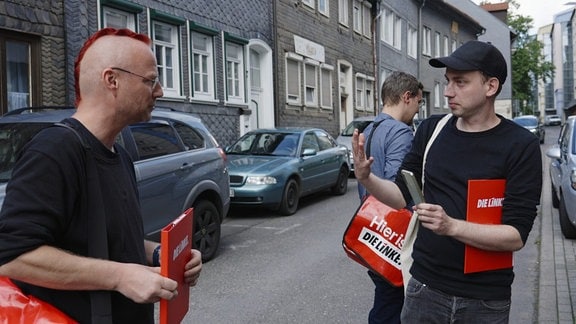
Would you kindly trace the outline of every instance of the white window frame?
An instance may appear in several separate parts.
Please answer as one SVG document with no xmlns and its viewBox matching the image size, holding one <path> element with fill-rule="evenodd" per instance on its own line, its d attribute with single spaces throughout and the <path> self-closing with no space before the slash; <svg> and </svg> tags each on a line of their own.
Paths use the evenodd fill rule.
<svg viewBox="0 0 576 324">
<path fill-rule="evenodd" d="M 304 59 L 304 66 L 304 102 L 305 106 L 310 107 L 318 107 L 319 97 L 319 62 L 309 59 Z"/>
<path fill-rule="evenodd" d="M 355 106 L 356 110 L 363 111 L 365 110 L 365 102 L 364 104 L 365 96 L 365 83 L 366 75 L 360 73 L 356 73 L 355 78 Z"/>
<path fill-rule="evenodd" d="M 136 31 L 136 15 L 135 13 L 122 10 L 106 6 L 102 6 L 102 28 L 108 27 L 119 28 L 127 28 L 133 31 Z M 108 15 L 118 16 L 126 18 L 126 25 L 118 25 L 109 23 L 108 19 Z"/>
<path fill-rule="evenodd" d="M 403 22 L 402 18 L 396 15 L 395 14 L 394 20 L 393 45 L 396 49 L 401 50 L 402 48 L 402 26 Z"/>
<path fill-rule="evenodd" d="M 339 23 L 344 26 L 348 27 L 349 25 L 349 16 L 350 0 L 339 0 Z"/>
<path fill-rule="evenodd" d="M 408 27 L 407 54 L 408 56 L 413 58 L 417 58 L 418 52 L 418 34 L 417 29 L 410 25 Z"/>
<path fill-rule="evenodd" d="M 327 17 L 329 17 L 329 0 L 318 0 L 318 12 Z"/>
<path fill-rule="evenodd" d="M 224 76 L 227 101 L 233 103 L 237 103 L 244 104 L 245 102 L 245 58 L 245 46 L 234 42 L 225 41 L 225 62 Z M 232 56 L 230 53 L 230 48 L 236 48 L 236 56 Z M 234 68 L 230 69 L 232 65 Z"/>
<path fill-rule="evenodd" d="M 435 57 L 440 57 L 442 56 L 441 49 L 442 48 L 441 43 L 441 35 L 439 32 L 435 32 L 435 47 L 434 49 L 435 53 Z"/>
<path fill-rule="evenodd" d="M 391 11 L 387 9 L 383 9 L 382 12 L 381 17 L 381 40 L 386 43 L 392 45 L 393 41 L 394 34 L 393 27 L 394 26 L 393 21 L 394 15 Z"/>
<path fill-rule="evenodd" d="M 214 65 L 214 37 L 200 32 L 191 31 L 190 36 L 190 44 L 192 56 L 191 61 L 192 68 L 191 79 L 191 92 L 194 99 L 203 100 L 215 100 L 214 81 L 215 72 Z M 205 38 L 206 40 L 206 49 L 195 48 L 195 41 L 194 43 L 195 36 Z M 206 70 L 202 70 L 204 64 L 200 64 L 196 66 L 197 57 L 205 61 L 205 66 Z M 196 89 L 198 85 L 200 85 L 200 89 Z M 198 79 L 197 75 L 201 75 Z"/>
<path fill-rule="evenodd" d="M 353 0 L 353 27 L 354 31 L 360 34 L 362 33 L 362 10 L 363 6 L 359 0 Z"/>
<path fill-rule="evenodd" d="M 376 80 L 372 77 L 366 77 L 364 85 L 365 89 L 365 98 L 364 103 L 365 103 L 364 107 L 366 111 L 373 112 L 375 107 L 374 104 L 374 80 Z"/>
<path fill-rule="evenodd" d="M 457 40 L 453 39 L 451 43 L 451 53 L 454 52 L 457 48 Z"/>
<path fill-rule="evenodd" d="M 364 2 L 362 6 L 362 32 L 365 37 L 370 38 L 371 38 L 371 6 L 368 2 Z"/>
<path fill-rule="evenodd" d="M 154 51 L 157 59 L 159 76 L 165 97 L 181 97 L 180 74 L 180 57 L 179 26 L 162 22 L 157 20 L 152 20 L 152 39 L 154 46 Z M 170 41 L 157 40 L 156 29 L 159 26 L 168 27 L 171 29 L 170 34 Z M 170 77 L 172 82 L 168 82 Z M 170 51 L 170 55 L 166 53 Z"/>
<path fill-rule="evenodd" d="M 443 46 L 444 50 L 443 51 L 442 56 L 448 56 L 450 54 L 449 47 L 449 38 L 448 36 L 444 36 L 444 41 Z"/>
<path fill-rule="evenodd" d="M 286 53 L 285 58 L 285 79 L 286 101 L 287 104 L 297 105 L 301 105 L 302 101 L 302 80 L 301 76 L 302 72 L 302 64 L 303 60 L 302 56 L 298 55 L 294 53 Z M 288 62 L 293 62 L 297 68 L 296 75 L 294 76 L 289 73 Z M 297 93 L 291 93 L 289 87 L 290 85 L 294 86 L 296 84 Z M 296 78 L 296 80 L 292 80 L 292 78 Z"/>
<path fill-rule="evenodd" d="M 439 82 L 435 82 L 434 87 L 434 107 L 436 108 L 440 108 L 441 106 L 441 85 Z"/>
<path fill-rule="evenodd" d="M 332 91 L 334 67 L 330 65 L 326 64 L 320 64 L 320 107 L 324 109 L 328 109 L 333 110 L 333 91 Z"/>
<path fill-rule="evenodd" d="M 315 1 L 317 0 L 301 0 L 302 3 L 307 6 L 313 9 L 315 9 Z"/>
<path fill-rule="evenodd" d="M 431 35 L 432 31 L 429 27 L 423 26 L 422 33 L 422 54 L 427 56 L 431 56 Z"/>
</svg>

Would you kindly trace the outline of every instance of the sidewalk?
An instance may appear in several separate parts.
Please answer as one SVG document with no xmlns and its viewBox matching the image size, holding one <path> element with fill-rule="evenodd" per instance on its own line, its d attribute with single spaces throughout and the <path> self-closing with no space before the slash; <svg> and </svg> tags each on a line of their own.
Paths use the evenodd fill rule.
<svg viewBox="0 0 576 324">
<path fill-rule="evenodd" d="M 576 305 L 576 240 L 568 240 L 563 237 L 560 229 L 558 213 L 558 209 L 552 208 L 550 194 L 550 182 L 548 168 L 549 158 L 544 159 L 545 170 L 542 196 L 549 199 L 543 199 L 541 218 L 540 245 L 540 264 L 536 305 L 537 323 L 576 323 L 575 311 Z"/>
</svg>

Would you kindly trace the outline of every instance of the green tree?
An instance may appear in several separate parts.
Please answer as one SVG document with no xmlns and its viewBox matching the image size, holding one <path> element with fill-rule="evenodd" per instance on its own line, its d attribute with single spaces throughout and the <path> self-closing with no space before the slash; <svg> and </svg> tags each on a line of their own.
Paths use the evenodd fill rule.
<svg viewBox="0 0 576 324">
<path fill-rule="evenodd" d="M 537 99 L 534 95 L 538 80 L 549 81 L 553 78 L 554 72 L 554 66 L 552 62 L 545 61 L 544 55 L 542 51 L 543 45 L 535 36 L 528 33 L 532 27 L 533 18 L 515 14 L 513 9 L 508 16 L 507 22 L 512 31 L 517 35 L 513 46 L 511 58 L 512 78 L 512 95 L 517 105 L 518 110 L 525 114 L 529 114 L 534 113 L 537 109 Z M 508 4 L 517 9 L 519 6 L 515 0 L 511 0 Z"/>
</svg>

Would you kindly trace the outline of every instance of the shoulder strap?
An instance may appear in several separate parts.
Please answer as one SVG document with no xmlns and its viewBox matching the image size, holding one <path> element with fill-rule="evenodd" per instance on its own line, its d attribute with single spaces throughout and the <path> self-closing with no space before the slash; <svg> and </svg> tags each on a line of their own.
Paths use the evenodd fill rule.
<svg viewBox="0 0 576 324">
<path fill-rule="evenodd" d="M 88 230 L 88 256 L 94 258 L 105 259 L 109 258 L 108 251 L 107 232 L 104 209 L 104 204 L 100 185 L 99 176 L 92 149 L 74 127 L 66 123 L 60 122 L 54 125 L 63 127 L 71 131 L 78 139 L 84 149 L 86 160 L 86 187 L 82 199 L 82 210 L 89 212 L 88 219 L 89 219 Z M 111 300 L 111 295 L 109 291 L 90 291 L 92 323 L 112 323 Z"/>
<path fill-rule="evenodd" d="M 371 144 L 373 136 L 375 129 L 385 120 L 383 119 L 372 123 L 373 125 L 371 130 L 369 134 L 368 140 L 366 146 L 366 157 L 370 157 L 371 149 Z"/>
<path fill-rule="evenodd" d="M 441 118 L 435 127 L 433 132 L 426 145 L 423 157 L 422 168 L 422 186 L 424 186 L 424 175 L 425 165 L 428 153 L 429 150 L 432 144 L 433 143 L 440 132 L 444 127 L 448 121 L 452 116 L 452 114 L 448 114 Z"/>
</svg>

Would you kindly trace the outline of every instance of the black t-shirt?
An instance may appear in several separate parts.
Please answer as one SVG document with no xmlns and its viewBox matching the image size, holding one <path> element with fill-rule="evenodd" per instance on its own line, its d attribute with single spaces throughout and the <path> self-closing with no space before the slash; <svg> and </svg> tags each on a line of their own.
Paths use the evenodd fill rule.
<svg viewBox="0 0 576 324">
<path fill-rule="evenodd" d="M 88 240 L 90 228 L 86 211 L 82 210 L 81 197 L 86 181 L 85 152 L 79 141 L 71 131 L 63 127 L 49 127 L 41 132 L 23 149 L 6 190 L 6 196 L 0 216 L 0 264 L 5 264 L 20 255 L 43 245 L 54 246 L 79 255 L 87 255 Z M 95 156 L 104 204 L 108 241 L 109 259 L 120 262 L 146 264 L 143 226 L 133 165 L 129 156 L 119 145 L 115 145 L 115 153 L 109 150 L 75 119 L 66 119 L 67 123 L 72 125 L 90 145 Z M 23 291 L 47 301 L 82 323 L 90 322 L 90 296 L 88 291 L 62 291 L 43 288 L 17 281 Z M 111 292 L 114 323 L 153 323 L 153 304 L 136 304 L 118 292 Z"/>
<path fill-rule="evenodd" d="M 502 211 L 502 223 L 516 228 L 525 244 L 536 216 L 540 198 L 542 183 L 542 162 L 538 138 L 526 130 L 507 119 L 500 116 L 501 122 L 495 128 L 481 132 L 462 132 L 455 127 L 456 117 L 451 118 L 431 145 L 425 166 L 424 195 L 426 202 L 441 205 L 449 216 L 459 219 L 466 219 L 466 208 L 468 179 L 506 179 L 506 185 Z M 465 244 L 450 237 L 438 235 L 420 225 L 414 247 L 411 274 L 421 282 L 452 295 L 480 299 L 506 299 L 511 297 L 511 286 L 514 277 L 513 268 L 469 274 L 464 274 L 463 269 Z M 441 116 L 433 116 L 421 123 L 415 136 L 412 150 L 406 156 L 401 168 L 413 171 L 419 180 L 422 173 L 422 160 L 426 144 Z M 401 176 L 396 176 L 396 182 L 402 191 L 406 201 L 410 201 L 410 196 Z"/>
</svg>

